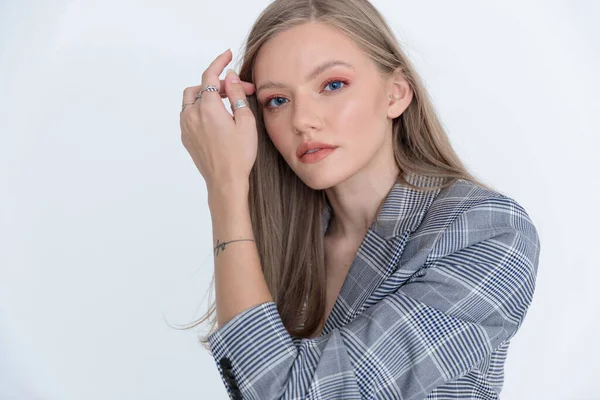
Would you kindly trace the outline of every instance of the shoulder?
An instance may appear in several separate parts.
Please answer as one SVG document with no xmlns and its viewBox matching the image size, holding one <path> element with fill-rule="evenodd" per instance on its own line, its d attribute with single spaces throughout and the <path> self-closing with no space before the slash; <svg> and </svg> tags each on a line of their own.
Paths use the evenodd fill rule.
<svg viewBox="0 0 600 400">
<path fill-rule="evenodd" d="M 536 228 L 525 208 L 514 199 L 506 195 L 479 185 L 469 180 L 459 179 L 451 185 L 441 190 L 429 208 L 423 222 L 424 228 L 434 234 L 431 258 L 436 258 L 486 240 L 501 239 L 509 243 L 514 243 L 517 237 L 528 244 L 531 257 L 537 257 L 539 253 L 539 236 Z"/>
</svg>

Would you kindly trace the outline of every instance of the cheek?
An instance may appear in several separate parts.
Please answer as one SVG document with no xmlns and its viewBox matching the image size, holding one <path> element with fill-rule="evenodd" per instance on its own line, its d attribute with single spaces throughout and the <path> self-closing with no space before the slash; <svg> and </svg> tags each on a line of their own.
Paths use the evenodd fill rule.
<svg viewBox="0 0 600 400">
<path fill-rule="evenodd" d="M 380 126 L 382 121 L 382 104 L 375 99 L 371 99 L 358 96 L 345 99 L 343 103 L 338 105 L 337 110 L 329 115 L 333 117 L 332 123 L 336 128 L 336 130 L 343 140 L 351 137 L 353 141 L 362 142 L 372 136 Z"/>
<path fill-rule="evenodd" d="M 264 119 L 265 127 L 268 135 L 274 145 L 282 155 L 285 155 L 287 151 L 286 148 L 286 143 L 284 143 L 285 137 L 282 125 L 284 125 L 276 120 L 271 120 L 267 119 Z"/>
</svg>

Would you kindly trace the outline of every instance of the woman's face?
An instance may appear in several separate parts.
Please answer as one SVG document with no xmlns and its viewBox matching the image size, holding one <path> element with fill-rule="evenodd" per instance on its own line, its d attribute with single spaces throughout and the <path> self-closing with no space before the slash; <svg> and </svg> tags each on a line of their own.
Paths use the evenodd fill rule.
<svg viewBox="0 0 600 400">
<path fill-rule="evenodd" d="M 376 161 L 382 153 L 391 154 L 391 119 L 400 114 L 391 109 L 389 94 L 401 94 L 379 75 L 374 63 L 346 36 L 334 28 L 322 23 L 307 23 L 287 30 L 266 42 L 259 51 L 255 64 L 255 83 L 257 100 L 263 112 L 265 126 L 271 140 L 292 169 L 303 182 L 314 189 L 325 189 L 344 181 L 363 170 L 364 175 L 374 175 L 376 171 L 365 172 L 364 169 L 389 168 Z M 299 145 L 306 141 L 318 141 L 338 147 L 327 156 L 316 163 L 303 163 L 297 155 Z M 339 61 L 346 64 L 331 64 L 326 68 L 317 68 L 333 61 Z"/>
</svg>

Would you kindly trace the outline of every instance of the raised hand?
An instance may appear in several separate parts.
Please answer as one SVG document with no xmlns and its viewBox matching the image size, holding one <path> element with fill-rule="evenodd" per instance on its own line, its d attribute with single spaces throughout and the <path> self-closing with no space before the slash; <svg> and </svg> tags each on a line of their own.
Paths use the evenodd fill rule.
<svg viewBox="0 0 600 400">
<path fill-rule="evenodd" d="M 255 118 L 249 107 L 245 106 L 235 109 L 236 102 L 246 100 L 246 94 L 254 93 L 254 86 L 248 82 L 241 82 L 233 70 L 229 70 L 224 81 L 218 78 L 232 58 L 232 51 L 228 50 L 216 58 L 202 74 L 202 85 L 189 87 L 184 90 L 182 104 L 194 103 L 184 107 L 180 114 L 181 140 L 206 182 L 209 192 L 220 186 L 242 185 L 247 188 L 250 172 L 256 160 L 258 141 Z M 228 97 L 234 116 L 230 115 L 221 100 L 224 96 Z M 196 99 L 196 95 L 207 85 L 213 85 L 218 91 L 203 91 L 201 98 Z"/>
</svg>

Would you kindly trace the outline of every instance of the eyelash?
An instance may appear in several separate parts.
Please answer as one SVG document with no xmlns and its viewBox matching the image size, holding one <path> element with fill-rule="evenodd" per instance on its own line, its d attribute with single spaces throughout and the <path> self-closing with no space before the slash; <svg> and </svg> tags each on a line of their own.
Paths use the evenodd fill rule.
<svg viewBox="0 0 600 400">
<path fill-rule="evenodd" d="M 334 78 L 326 81 L 324 84 L 323 86 L 326 87 L 330 84 L 334 82 L 342 82 L 343 84 L 344 85 L 340 88 L 335 90 L 331 90 L 328 92 L 335 92 L 343 90 L 343 88 L 347 87 L 349 82 L 347 80 L 339 78 Z M 263 103 L 263 107 L 266 109 L 271 111 L 279 108 L 282 106 L 270 107 L 269 104 L 271 100 L 284 97 L 282 96 L 275 95 L 270 97 Z M 283 103 L 286 104 L 288 103 Z"/>
</svg>

